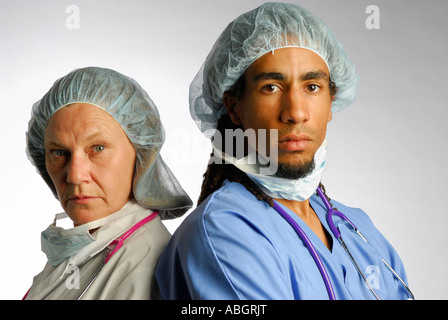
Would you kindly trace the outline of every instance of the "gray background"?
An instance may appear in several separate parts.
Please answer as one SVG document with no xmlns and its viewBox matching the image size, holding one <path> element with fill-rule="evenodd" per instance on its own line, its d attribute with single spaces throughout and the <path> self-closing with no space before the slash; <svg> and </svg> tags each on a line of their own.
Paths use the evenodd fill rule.
<svg viewBox="0 0 448 320">
<path fill-rule="evenodd" d="M 32 104 L 43 96 L 55 80 L 76 68 L 93 65 L 112 68 L 137 80 L 147 91 L 158 107 L 168 135 L 161 154 L 196 203 L 210 148 L 190 118 L 188 110 L 188 87 L 215 40 L 228 23 L 240 14 L 263 3 L 255 0 L 137 1 L 10 1 L 0 0 L 0 92 L 2 111 L 0 131 L 1 147 L 0 167 L 2 180 L 0 184 L 2 257 L 0 267 L 0 299 L 20 299 L 30 286 L 34 275 L 41 271 L 46 260 L 40 249 L 40 234 L 52 221 L 54 214 L 61 211 L 60 205 L 25 156 L 25 134 Z M 410 285 L 417 299 L 446 299 L 448 243 L 445 234 L 448 219 L 444 184 L 448 176 L 445 163 L 447 155 L 446 99 L 447 95 L 447 18 L 448 2 L 441 0 L 418 1 L 402 0 L 336 0 L 295 1 L 325 20 L 343 44 L 347 53 L 356 66 L 361 79 L 357 100 L 351 107 L 334 116 L 328 131 L 328 165 L 322 179 L 330 196 L 351 206 L 363 208 L 399 253 L 406 266 Z M 380 8 L 380 30 L 366 29 L 366 7 L 373 4 Z M 80 11 L 80 29 L 68 29 L 65 22 L 70 15 L 65 12 L 68 5 L 76 5 Z M 166 222 L 172 233 L 183 219 Z"/>
</svg>

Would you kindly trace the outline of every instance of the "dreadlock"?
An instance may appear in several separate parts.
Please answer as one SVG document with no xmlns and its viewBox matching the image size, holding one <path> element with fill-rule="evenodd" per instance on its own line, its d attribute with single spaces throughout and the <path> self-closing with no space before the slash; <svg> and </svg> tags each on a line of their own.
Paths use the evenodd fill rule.
<svg viewBox="0 0 448 320">
<path fill-rule="evenodd" d="M 201 192 L 198 201 L 198 205 L 204 201 L 208 196 L 221 187 L 222 183 L 227 179 L 230 181 L 237 182 L 241 184 L 259 200 L 267 202 L 272 207 L 274 204 L 272 198 L 267 195 L 242 171 L 232 164 L 227 164 L 223 163 L 221 164 L 212 162 L 208 165 L 207 170 L 204 174 Z M 224 133 L 225 129 L 236 129 L 238 128 L 231 120 L 227 113 L 218 120 L 217 129 L 221 134 L 223 140 L 221 145 L 225 145 L 225 135 Z M 214 154 L 213 150 L 210 156 L 213 158 Z"/>
</svg>

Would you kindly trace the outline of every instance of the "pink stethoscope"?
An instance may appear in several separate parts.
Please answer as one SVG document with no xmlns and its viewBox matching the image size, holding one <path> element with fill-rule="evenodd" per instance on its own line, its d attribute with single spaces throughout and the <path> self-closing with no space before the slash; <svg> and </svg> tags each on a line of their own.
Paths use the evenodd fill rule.
<svg viewBox="0 0 448 320">
<path fill-rule="evenodd" d="M 113 250 L 109 249 L 109 251 L 103 263 L 100 267 L 87 285 L 81 293 L 77 299 L 78 300 L 82 299 L 84 295 L 94 282 L 103 268 L 114 254 L 123 246 L 124 241 L 141 227 L 152 220 L 157 217 L 159 212 L 155 211 L 150 215 L 146 217 L 137 223 L 128 230 L 121 236 L 117 239 L 113 240 L 107 247 L 115 245 Z M 28 294 L 28 291 L 22 299 L 25 300 Z"/>
</svg>

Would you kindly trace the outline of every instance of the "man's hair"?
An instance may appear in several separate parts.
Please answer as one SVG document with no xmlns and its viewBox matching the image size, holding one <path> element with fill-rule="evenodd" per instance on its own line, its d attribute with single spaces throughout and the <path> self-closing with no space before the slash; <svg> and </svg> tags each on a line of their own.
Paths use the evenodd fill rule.
<svg viewBox="0 0 448 320">
<path fill-rule="evenodd" d="M 273 204 L 273 199 L 267 195 L 242 171 L 232 164 L 227 164 L 223 163 L 221 164 L 212 162 L 208 166 L 206 171 L 203 176 L 203 181 L 200 195 L 198 201 L 198 205 L 202 203 L 209 195 L 220 188 L 225 179 L 233 182 L 237 182 L 241 184 L 259 200 L 266 201 L 272 208 Z M 226 137 L 225 132 L 226 129 L 232 129 L 234 130 L 240 128 L 232 122 L 228 114 L 224 114 L 218 121 L 217 125 L 217 129 L 221 135 L 222 139 L 222 145 L 226 145 L 225 142 Z M 213 150 L 210 158 L 214 157 Z"/>
</svg>

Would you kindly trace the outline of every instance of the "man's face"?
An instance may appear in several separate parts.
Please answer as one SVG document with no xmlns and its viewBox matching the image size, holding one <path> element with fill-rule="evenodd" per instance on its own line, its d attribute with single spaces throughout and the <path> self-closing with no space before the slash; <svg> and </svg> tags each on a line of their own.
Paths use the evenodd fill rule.
<svg viewBox="0 0 448 320">
<path fill-rule="evenodd" d="M 234 124 L 242 126 L 244 130 L 253 129 L 258 133 L 258 129 L 278 129 L 278 141 L 267 141 L 271 148 L 278 148 L 278 165 L 294 170 L 299 170 L 313 163 L 314 155 L 325 139 L 327 124 L 332 118 L 331 108 L 332 98 L 330 94 L 329 77 L 329 70 L 324 60 L 317 54 L 309 50 L 301 48 L 282 48 L 266 54 L 254 62 L 245 72 L 245 88 L 243 96 L 239 99 L 228 94 L 224 94 L 224 100 L 228 113 Z"/>
<path fill-rule="evenodd" d="M 60 203 L 75 225 L 79 225 L 102 218 L 121 209 L 127 202 L 131 194 L 133 175 L 135 165 L 136 153 L 132 144 L 123 130 L 115 119 L 102 109 L 88 104 L 77 103 L 62 108 L 53 115 L 45 131 L 44 144 L 46 151 L 46 168 L 56 188 Z"/>
</svg>

